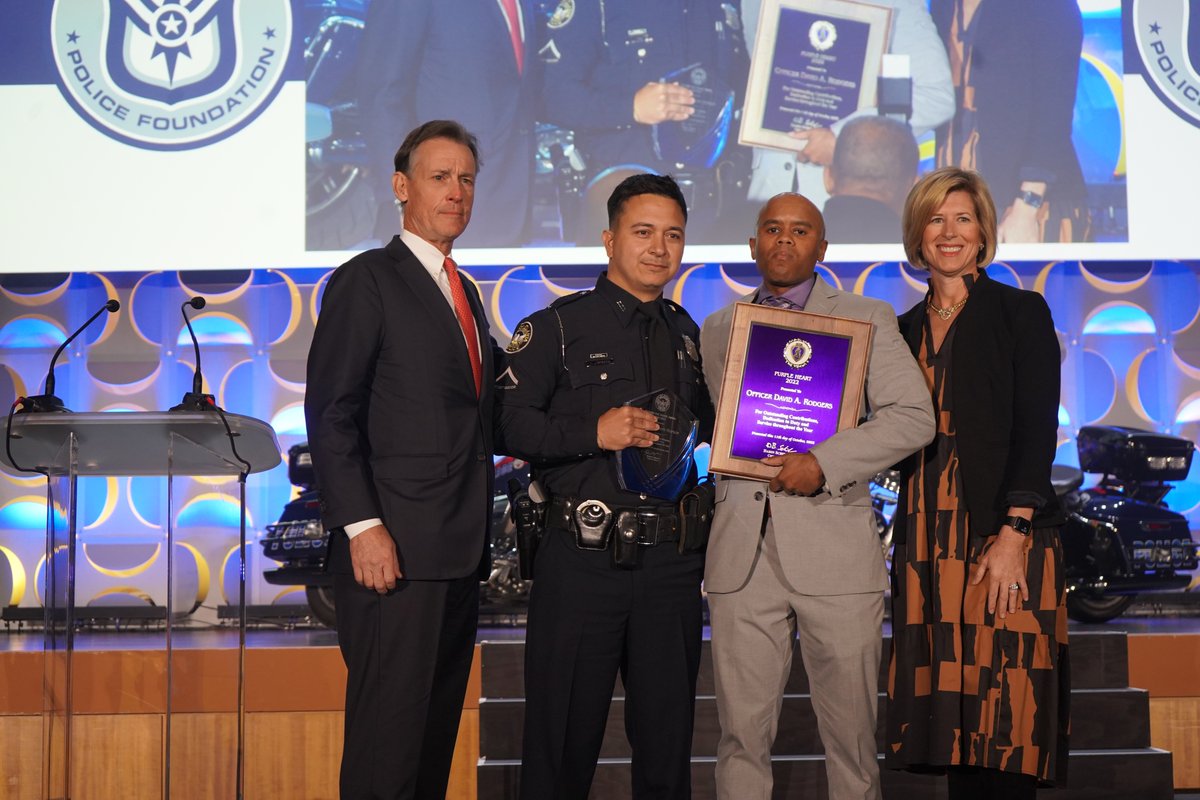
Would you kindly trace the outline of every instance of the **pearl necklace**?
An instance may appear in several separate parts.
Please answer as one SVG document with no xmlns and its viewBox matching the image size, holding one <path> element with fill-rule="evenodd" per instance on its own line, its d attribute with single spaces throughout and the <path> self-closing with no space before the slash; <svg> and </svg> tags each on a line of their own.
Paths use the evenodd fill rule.
<svg viewBox="0 0 1200 800">
<path fill-rule="evenodd" d="M 928 307 L 938 315 L 943 320 L 949 320 L 953 314 L 963 306 L 968 299 L 969 295 L 964 296 L 961 300 L 947 308 L 941 308 L 934 304 L 932 294 L 927 302 Z"/>
</svg>

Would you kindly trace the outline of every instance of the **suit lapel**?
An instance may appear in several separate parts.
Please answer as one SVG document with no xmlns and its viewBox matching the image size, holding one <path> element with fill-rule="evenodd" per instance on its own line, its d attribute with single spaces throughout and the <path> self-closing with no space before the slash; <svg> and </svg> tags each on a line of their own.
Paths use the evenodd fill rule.
<svg viewBox="0 0 1200 800">
<path fill-rule="evenodd" d="M 836 300 L 838 291 L 817 274 L 809 297 L 803 311 L 820 314 L 833 315 L 837 305 Z"/>
<path fill-rule="evenodd" d="M 431 339 L 449 342 L 449 351 L 456 364 L 456 369 L 470 389 L 474 391 L 473 378 L 463 332 L 456 315 L 430 274 L 412 252 L 397 236 L 387 247 L 387 251 L 397 263 L 397 273 L 408 288 L 432 324 Z M 470 281 L 463 281 L 464 287 L 471 285 L 472 289 L 467 289 L 468 301 L 476 318 L 478 329 L 479 302 L 471 303 L 473 285 Z"/>
</svg>

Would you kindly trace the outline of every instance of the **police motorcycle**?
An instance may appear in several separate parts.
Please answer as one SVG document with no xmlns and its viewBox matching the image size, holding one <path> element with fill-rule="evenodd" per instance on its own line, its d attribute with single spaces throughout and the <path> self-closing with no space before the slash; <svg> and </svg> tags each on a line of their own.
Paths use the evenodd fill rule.
<svg viewBox="0 0 1200 800">
<path fill-rule="evenodd" d="M 1069 618 L 1083 622 L 1102 623 L 1121 615 L 1141 592 L 1179 590 L 1188 586 L 1192 577 L 1181 572 L 1197 569 L 1197 547 L 1184 516 L 1169 509 L 1163 501 L 1173 486 L 1169 482 L 1183 480 L 1190 468 L 1195 445 L 1187 439 L 1132 428 L 1112 426 L 1084 426 L 1076 436 L 1080 469 L 1055 465 L 1053 481 L 1068 518 L 1061 532 Z M 1084 472 L 1102 474 L 1099 484 L 1083 489 Z"/>
<path fill-rule="evenodd" d="M 283 586 L 304 586 L 307 600 L 314 617 L 326 627 L 336 628 L 332 575 L 326 570 L 329 536 L 320 519 L 319 498 L 308 443 L 291 446 L 288 452 L 288 480 L 300 489 L 299 495 L 287 504 L 276 522 L 266 526 L 266 533 L 260 541 L 265 556 L 279 565 L 263 571 L 263 578 L 269 584 Z M 529 465 L 525 462 L 505 457 L 495 464 L 497 494 L 493 497 L 491 554 L 492 566 L 488 579 L 481 584 L 481 606 L 509 606 L 522 602 L 528 591 L 528 582 L 521 579 L 518 567 L 516 533 L 509 511 L 509 500 L 501 488 L 506 484 L 522 487 L 529 479 Z"/>
<path fill-rule="evenodd" d="M 369 0 L 305 0 L 303 14 L 305 35 L 303 55 L 306 78 L 306 243 L 307 249 L 346 249 L 372 234 L 377 210 L 374 195 L 365 178 L 367 150 L 358 112 L 351 83 L 363 32 Z"/>
</svg>

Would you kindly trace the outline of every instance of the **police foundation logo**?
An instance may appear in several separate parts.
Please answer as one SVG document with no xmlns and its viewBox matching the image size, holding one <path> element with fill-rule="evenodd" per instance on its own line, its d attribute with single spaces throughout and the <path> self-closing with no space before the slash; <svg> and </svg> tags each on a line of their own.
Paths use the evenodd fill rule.
<svg viewBox="0 0 1200 800">
<path fill-rule="evenodd" d="M 51 23 L 52 47 L 62 92 L 79 114 L 97 129 L 122 142 L 151 149 L 186 149 L 200 147 L 229 136 L 259 116 L 280 89 L 292 36 L 291 0 L 55 0 Z"/>
<path fill-rule="evenodd" d="M 1126 22 L 1126 72 L 1140 73 L 1157 96 L 1179 116 L 1200 128 L 1200 12 L 1190 0 L 1126 0 L 1123 18 Z M 1134 47 L 1128 46 L 1132 37 Z"/>
</svg>

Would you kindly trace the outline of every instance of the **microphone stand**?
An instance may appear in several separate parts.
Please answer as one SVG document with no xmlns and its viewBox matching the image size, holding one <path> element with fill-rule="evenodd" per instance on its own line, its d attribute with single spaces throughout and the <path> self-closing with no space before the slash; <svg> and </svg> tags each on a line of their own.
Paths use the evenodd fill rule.
<svg viewBox="0 0 1200 800">
<path fill-rule="evenodd" d="M 54 369 L 56 361 L 68 345 L 96 320 L 100 315 L 106 312 L 114 313 L 120 309 L 120 302 L 114 299 L 110 299 L 81 326 L 58 347 L 51 360 L 45 382 L 45 390 L 43 394 L 20 398 L 21 408 L 17 413 L 67 413 L 71 410 L 66 408 L 61 399 L 55 396 L 55 378 Z"/>
<path fill-rule="evenodd" d="M 200 352 L 198 340 L 186 311 L 189 306 L 198 310 L 205 307 L 206 303 L 204 297 L 196 296 L 184 302 L 181 306 L 181 312 L 193 344 L 196 364 L 191 391 L 185 394 L 181 403 L 171 408 L 170 411 L 211 411 L 217 408 L 214 395 L 203 393 L 203 383 Z"/>
</svg>

